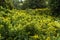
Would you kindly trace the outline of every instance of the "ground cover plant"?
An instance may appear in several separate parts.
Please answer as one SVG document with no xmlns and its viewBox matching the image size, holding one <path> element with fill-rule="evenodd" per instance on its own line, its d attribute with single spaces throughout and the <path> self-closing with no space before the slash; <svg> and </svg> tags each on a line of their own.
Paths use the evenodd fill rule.
<svg viewBox="0 0 60 40">
<path fill-rule="evenodd" d="M 31 9 L 27 11 L 28 10 L 17 10 L 15 9 L 11 10 L 5 9 L 5 11 L 3 7 L 1 7 L 0 16 L 0 40 L 60 40 L 60 18 L 56 17 L 57 18 L 50 16 L 50 12 L 47 12 L 50 10 L 46 9 L 38 9 L 40 10 L 36 9 Z M 40 11 L 41 11 L 41 12 L 40 13 Z M 47 15 L 47 13 L 48 13 L 48 14 Z"/>
<path fill-rule="evenodd" d="M 60 11 L 59 7 L 60 5 L 59 4 L 59 0 L 36 0 L 38 1 L 34 0 L 35 1 L 29 0 L 31 1 L 25 0 L 27 1 L 23 0 L 0 0 L 0 40 L 60 40 L 60 16 L 59 12 L 60 14 L 59 10 Z M 57 3 L 58 5 L 56 5 Z M 32 5 L 34 6 L 31 6 Z"/>
</svg>

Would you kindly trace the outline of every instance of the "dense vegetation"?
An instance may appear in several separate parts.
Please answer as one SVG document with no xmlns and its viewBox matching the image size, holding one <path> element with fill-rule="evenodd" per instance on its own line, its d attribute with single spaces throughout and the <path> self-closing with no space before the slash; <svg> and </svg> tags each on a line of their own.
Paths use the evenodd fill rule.
<svg viewBox="0 0 60 40">
<path fill-rule="evenodd" d="M 46 4 L 46 7 L 45 4 L 42 6 L 44 7 L 38 7 L 37 4 L 36 5 L 35 3 L 33 4 L 31 0 L 31 3 L 30 1 L 28 2 L 28 0 L 25 1 L 26 4 L 30 4 L 29 3 L 32 4 L 28 6 L 26 7 L 25 3 L 23 6 L 24 9 L 27 9 L 25 10 L 21 10 L 23 9 L 19 6 L 14 5 L 20 3 L 18 2 L 16 2 L 15 3 L 16 0 L 13 1 L 15 2 L 14 4 L 12 3 L 14 2 L 11 0 L 7 1 L 9 0 L 2 0 L 4 1 L 0 0 L 0 40 L 60 40 L 60 19 L 59 10 L 60 12 L 59 7 L 60 5 L 59 5 L 58 1 L 59 3 L 59 0 L 55 1 L 57 0 L 54 1 L 55 0 L 49 0 L 50 1 L 47 0 L 45 1 L 48 1 L 49 5 Z M 19 10 L 18 11 L 16 7 L 20 7 L 22 9 Z M 59 6 L 56 5 L 55 3 L 57 3 Z M 46 3 L 43 1 L 42 1 L 42 3 Z M 53 3 L 52 4 L 53 1 L 55 2 Z M 35 4 L 35 6 L 34 8 L 34 5 Z M 53 4 L 54 6 L 51 5 Z M 26 8 L 29 7 L 28 9 Z M 57 9 L 54 8 L 56 8 L 57 6 Z M 39 5 L 41 5 L 40 3 Z M 33 5 L 33 6 L 30 6 L 32 5 Z M 34 2 L 36 1 L 33 1 Z"/>
<path fill-rule="evenodd" d="M 49 0 L 49 4 L 51 11 L 53 14 L 52 15 L 56 16 L 60 15 L 60 0 Z"/>
</svg>

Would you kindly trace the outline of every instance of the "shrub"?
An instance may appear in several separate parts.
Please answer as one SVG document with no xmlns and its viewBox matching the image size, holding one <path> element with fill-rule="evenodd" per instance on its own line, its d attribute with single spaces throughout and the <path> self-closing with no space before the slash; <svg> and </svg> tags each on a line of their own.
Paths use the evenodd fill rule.
<svg viewBox="0 0 60 40">
<path fill-rule="evenodd" d="M 19 10 L 15 10 L 14 8 L 13 10 L 9 10 L 7 14 L 5 11 L 1 10 L 0 14 L 1 16 L 0 16 L 0 38 L 1 40 L 59 40 L 60 39 L 60 21 L 59 20 L 60 18 L 55 18 L 46 14 L 43 14 L 41 15 L 39 10 L 33 10 L 31 11 L 31 10 L 27 11 L 26 10 L 21 10 L 19 11 Z M 33 14 L 34 12 L 36 15 Z M 3 15 L 6 15 L 6 16 L 3 16 Z M 41 13 L 43 13 L 42 11 Z M 30 14 L 31 12 L 32 14 Z M 36 14 L 37 11 L 37 14 Z M 33 11 L 33 12 L 32 12 Z M 45 12 L 44 13 L 45 13 Z M 46 12 L 47 13 L 47 12 Z"/>
</svg>

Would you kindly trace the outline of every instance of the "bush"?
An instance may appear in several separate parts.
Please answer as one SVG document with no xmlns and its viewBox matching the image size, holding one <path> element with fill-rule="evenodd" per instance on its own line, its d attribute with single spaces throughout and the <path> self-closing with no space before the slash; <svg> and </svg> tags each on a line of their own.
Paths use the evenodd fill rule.
<svg viewBox="0 0 60 40">
<path fill-rule="evenodd" d="M 43 14 L 43 12 L 42 12 L 39 10 L 31 10 L 33 11 L 29 10 L 28 11 L 24 10 L 19 10 L 21 11 L 17 10 L 13 9 L 14 10 L 8 10 L 7 14 L 5 10 L 4 11 L 2 10 L 1 9 L 0 16 L 1 14 L 0 19 L 0 40 L 60 40 L 60 21 L 59 20 L 60 18 L 55 18 L 51 16 L 48 15 L 50 14 Z M 45 13 L 49 12 L 47 11 L 45 12 L 44 13 Z M 30 14 L 31 13 L 33 14 Z M 35 15 L 34 16 L 34 14 L 35 14 Z M 5 16 L 4 17 L 4 15 L 5 15 Z"/>
</svg>

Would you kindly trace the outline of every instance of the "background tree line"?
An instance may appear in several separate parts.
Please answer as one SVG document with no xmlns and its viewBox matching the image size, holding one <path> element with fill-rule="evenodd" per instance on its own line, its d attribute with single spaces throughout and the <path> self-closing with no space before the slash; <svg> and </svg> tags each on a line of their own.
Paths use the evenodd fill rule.
<svg viewBox="0 0 60 40">
<path fill-rule="evenodd" d="M 3 6 L 4 8 L 13 9 L 13 8 L 18 9 L 31 9 L 40 8 L 44 8 L 49 7 L 50 8 L 52 13 L 54 13 L 51 15 L 59 15 L 60 14 L 59 10 L 60 12 L 60 0 L 32 0 L 34 1 L 30 0 L 23 0 L 25 1 L 21 0 L 20 1 L 18 0 L 0 0 L 0 6 Z M 47 2 L 47 3 L 46 4 L 46 2 Z M 48 4 L 48 5 L 47 6 L 47 4 Z"/>
</svg>

